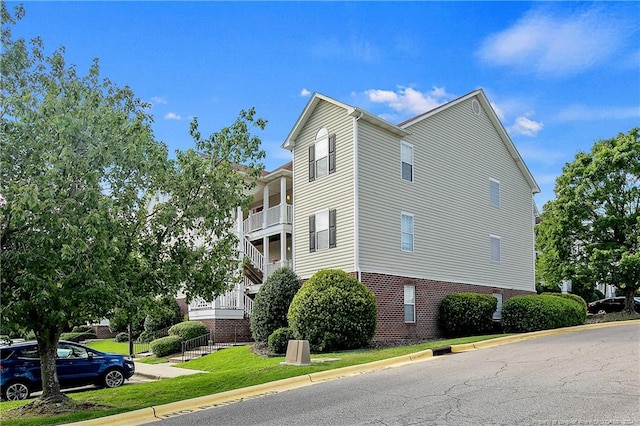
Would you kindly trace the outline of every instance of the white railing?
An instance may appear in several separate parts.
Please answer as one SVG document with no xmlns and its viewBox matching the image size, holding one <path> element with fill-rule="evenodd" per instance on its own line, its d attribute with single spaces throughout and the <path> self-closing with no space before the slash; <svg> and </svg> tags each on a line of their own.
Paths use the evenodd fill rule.
<svg viewBox="0 0 640 426">
<path fill-rule="evenodd" d="M 244 312 L 249 316 L 251 315 L 253 307 L 254 301 L 250 298 L 248 296 L 244 295 Z"/>
<path fill-rule="evenodd" d="M 289 204 L 281 204 L 256 213 L 251 213 L 248 218 L 243 221 L 243 229 L 244 233 L 251 233 L 272 226 L 280 224 L 291 224 L 293 216 L 293 207 Z M 266 215 L 266 223 L 265 220 L 265 213 Z"/>
<path fill-rule="evenodd" d="M 282 267 L 292 267 L 292 263 L 291 260 L 281 260 L 276 262 L 268 263 L 265 265 L 264 274 L 264 279 L 265 279 L 269 276 L 276 270 Z"/>
<path fill-rule="evenodd" d="M 240 303 L 246 300 L 243 298 L 244 294 L 242 288 L 235 288 L 219 296 L 212 302 L 208 302 L 201 298 L 197 298 L 189 304 L 189 309 L 192 310 L 219 309 L 244 309 L 244 306 Z"/>
<path fill-rule="evenodd" d="M 245 254 L 251 261 L 260 271 L 264 271 L 264 256 L 249 240 L 245 238 L 244 243 Z"/>
</svg>

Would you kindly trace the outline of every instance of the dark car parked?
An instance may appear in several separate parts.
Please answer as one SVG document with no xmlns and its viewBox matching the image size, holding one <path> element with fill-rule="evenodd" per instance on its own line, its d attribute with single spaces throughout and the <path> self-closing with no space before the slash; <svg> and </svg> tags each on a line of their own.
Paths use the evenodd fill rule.
<svg viewBox="0 0 640 426">
<path fill-rule="evenodd" d="M 59 341 L 56 361 L 58 378 L 61 388 L 67 388 L 94 384 L 100 386 L 112 388 L 120 386 L 135 373 L 135 366 L 130 357 L 117 354 L 104 353 L 80 344 L 64 341 Z M 28 398 L 31 393 L 42 389 L 40 360 L 36 341 L 32 341 L 0 347 L 0 386 L 2 398 L 6 400 L 19 400 Z"/>
<path fill-rule="evenodd" d="M 589 313 L 594 314 L 620 312 L 624 309 L 625 303 L 625 297 L 613 297 L 599 300 L 592 302 L 587 305 Z M 640 313 L 640 297 L 634 297 L 634 308 L 636 312 Z"/>
</svg>

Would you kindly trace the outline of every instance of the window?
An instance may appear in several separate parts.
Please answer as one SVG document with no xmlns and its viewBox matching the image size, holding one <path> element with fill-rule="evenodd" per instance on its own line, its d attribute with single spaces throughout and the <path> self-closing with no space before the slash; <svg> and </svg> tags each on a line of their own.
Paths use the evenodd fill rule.
<svg viewBox="0 0 640 426">
<path fill-rule="evenodd" d="M 494 262 L 499 263 L 501 260 L 501 239 L 499 236 L 491 235 L 490 238 L 490 245 L 491 261 Z"/>
<path fill-rule="evenodd" d="M 328 209 L 319 212 L 313 215 L 309 216 L 309 248 L 310 252 L 336 247 L 336 210 L 328 210 Z"/>
<path fill-rule="evenodd" d="M 414 218 L 412 214 L 406 213 L 401 213 L 401 247 L 402 251 L 411 252 L 415 251 L 413 245 L 414 236 Z"/>
<path fill-rule="evenodd" d="M 415 286 L 405 285 L 404 288 L 404 317 L 406 323 L 415 323 Z"/>
<path fill-rule="evenodd" d="M 315 143 L 309 147 L 309 182 L 335 172 L 336 167 L 335 162 L 335 143 L 336 139 L 335 135 L 329 135 L 329 134 L 326 128 L 321 128 L 316 135 Z"/>
<path fill-rule="evenodd" d="M 501 315 L 503 299 L 503 294 L 493 293 L 493 295 L 497 300 L 497 306 L 496 310 L 493 314 L 493 319 L 495 320 L 499 320 L 501 319 Z"/>
<path fill-rule="evenodd" d="M 413 146 L 405 142 L 401 142 L 401 175 L 402 179 L 406 181 L 413 182 Z"/>
<path fill-rule="evenodd" d="M 500 182 L 494 179 L 490 178 L 489 182 L 490 186 L 489 185 L 490 195 L 490 204 L 496 207 L 500 207 Z"/>
</svg>

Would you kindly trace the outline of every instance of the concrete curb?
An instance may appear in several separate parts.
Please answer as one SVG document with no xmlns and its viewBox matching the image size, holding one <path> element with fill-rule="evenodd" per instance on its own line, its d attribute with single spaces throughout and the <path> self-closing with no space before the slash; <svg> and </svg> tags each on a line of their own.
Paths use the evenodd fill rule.
<svg viewBox="0 0 640 426">
<path fill-rule="evenodd" d="M 304 375 L 240 389 L 220 393 L 143 409 L 106 417 L 76 423 L 72 425 L 102 425 L 107 423 L 111 426 L 128 425 L 138 425 L 162 420 L 221 406 L 274 394 L 340 378 L 382 370 L 409 364 L 439 358 L 433 356 L 432 350 L 425 350 L 416 353 L 374 362 Z M 640 324 L 640 320 L 594 324 L 535 332 L 503 337 L 469 344 L 451 345 L 451 352 L 456 353 L 493 347 L 555 334 L 561 334 L 578 331 L 634 324 Z"/>
</svg>

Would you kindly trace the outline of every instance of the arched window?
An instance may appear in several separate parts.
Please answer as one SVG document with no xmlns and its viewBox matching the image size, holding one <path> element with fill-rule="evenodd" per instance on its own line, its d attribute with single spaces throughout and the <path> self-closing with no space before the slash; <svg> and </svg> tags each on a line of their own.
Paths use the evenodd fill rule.
<svg viewBox="0 0 640 426">
<path fill-rule="evenodd" d="M 309 147 L 309 181 L 323 177 L 334 172 L 335 172 L 335 135 L 330 135 L 327 129 L 323 127 L 317 132 L 314 144 Z"/>
</svg>

